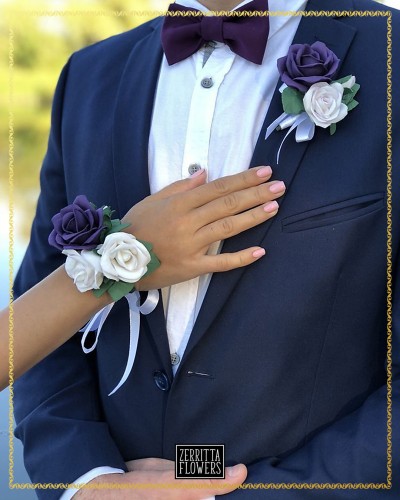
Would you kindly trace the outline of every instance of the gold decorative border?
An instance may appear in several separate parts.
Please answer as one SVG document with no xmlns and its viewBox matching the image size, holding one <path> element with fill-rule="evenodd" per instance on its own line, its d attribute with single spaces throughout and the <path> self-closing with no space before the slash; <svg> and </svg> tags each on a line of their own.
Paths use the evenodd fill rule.
<svg viewBox="0 0 400 500">
<path fill-rule="evenodd" d="M 392 485 L 392 323 L 392 15 L 391 11 L 266 11 L 262 12 L 230 11 L 215 11 L 212 15 L 235 16 L 266 16 L 343 17 L 387 17 L 387 23 L 387 483 L 247 483 L 238 487 L 241 489 L 297 489 L 363 489 L 390 489 Z M 75 488 L 98 489 L 202 489 L 209 488 L 209 484 L 199 483 L 183 484 L 178 486 L 174 483 L 154 484 L 111 484 L 104 483 L 98 484 L 34 483 L 14 483 L 13 399 L 14 370 L 13 365 L 14 358 L 13 315 L 13 246 L 14 230 L 13 203 L 14 181 L 14 130 L 13 95 L 14 43 L 14 32 L 10 18 L 9 39 L 9 198 L 9 295 L 10 299 L 9 330 L 9 388 L 10 392 L 9 405 L 9 489 L 60 489 Z M 25 10 L 18 11 L 18 15 L 49 16 L 76 16 L 80 15 L 125 17 L 126 16 L 149 17 L 182 15 L 187 17 L 201 15 L 195 12 L 174 12 L 151 10 L 114 11 L 96 10 L 77 10 L 73 11 L 63 10 Z M 216 489 L 224 487 L 224 483 L 215 486 Z"/>
</svg>

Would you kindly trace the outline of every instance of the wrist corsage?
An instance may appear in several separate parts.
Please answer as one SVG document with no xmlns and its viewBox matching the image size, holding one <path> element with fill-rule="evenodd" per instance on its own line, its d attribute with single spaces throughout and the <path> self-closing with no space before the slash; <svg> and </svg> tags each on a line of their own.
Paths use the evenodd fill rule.
<svg viewBox="0 0 400 500">
<path fill-rule="evenodd" d="M 283 114 L 276 119 L 267 129 L 265 140 L 269 137 L 274 130 L 289 129 L 280 146 L 277 157 L 278 163 L 280 151 L 285 140 L 292 131 L 296 130 L 296 142 L 310 141 L 314 136 L 316 126 L 329 129 L 331 136 L 336 132 L 337 123 L 344 119 L 358 104 L 355 97 L 360 88 L 353 74 L 334 81 L 338 71 L 340 60 L 323 42 L 317 41 L 311 45 L 305 44 L 295 44 L 290 47 L 287 56 L 277 60 L 278 69 L 283 83 L 280 89 L 282 96 Z"/>
<path fill-rule="evenodd" d="M 73 203 L 64 208 L 52 218 L 54 228 L 49 236 L 49 244 L 61 250 L 63 254 L 67 256 L 65 267 L 67 273 L 73 280 L 80 292 L 91 290 L 98 298 L 107 292 L 115 302 L 135 289 L 135 283 L 158 268 L 160 263 L 153 251 L 150 243 L 136 239 L 133 235 L 122 231 L 131 224 L 124 224 L 118 219 L 110 219 L 113 212 L 110 207 L 104 206 L 98 209 L 83 195 L 78 195 Z"/>
</svg>

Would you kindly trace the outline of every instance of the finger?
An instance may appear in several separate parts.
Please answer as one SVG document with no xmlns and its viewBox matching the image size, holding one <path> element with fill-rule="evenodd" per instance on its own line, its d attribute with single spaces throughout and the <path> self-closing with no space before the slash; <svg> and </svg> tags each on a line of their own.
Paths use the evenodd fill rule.
<svg viewBox="0 0 400 500">
<path fill-rule="evenodd" d="M 269 166 L 263 167 L 256 167 L 237 174 L 224 177 L 218 179 L 201 186 L 194 190 L 184 195 L 188 208 L 194 208 L 199 207 L 209 202 L 233 192 L 239 191 L 247 188 L 261 184 L 269 179 L 273 173 Z"/>
<path fill-rule="evenodd" d="M 202 258 L 201 266 L 203 270 L 203 274 L 218 272 L 226 272 L 238 268 L 247 266 L 257 261 L 265 255 L 266 251 L 260 247 L 251 247 L 240 251 L 232 253 L 222 253 L 214 256 L 206 255 Z"/>
<path fill-rule="evenodd" d="M 275 201 L 271 201 L 264 205 L 247 211 L 240 214 L 223 218 L 205 226 L 199 229 L 196 234 L 196 238 L 198 238 L 198 243 L 202 246 L 206 246 L 216 241 L 219 241 L 236 235 L 244 231 L 262 223 L 268 220 L 277 214 L 279 207 L 278 203 Z"/>
<path fill-rule="evenodd" d="M 188 482 L 192 483 L 181 498 L 187 500 L 202 500 L 219 495 L 227 494 L 237 489 L 244 481 L 247 475 L 247 469 L 243 464 L 239 464 L 233 467 L 229 467 L 225 469 L 225 479 L 209 479 L 198 481 L 180 481 L 178 482 L 188 484 Z M 194 489 L 196 485 L 199 485 L 199 489 Z"/>
<path fill-rule="evenodd" d="M 267 183 L 236 192 L 231 193 L 218 199 L 212 201 L 195 210 L 196 223 L 200 226 L 205 225 L 223 218 L 230 215 L 234 215 L 260 205 L 265 204 L 282 196 L 285 192 L 286 187 L 283 181 L 275 181 Z"/>
<path fill-rule="evenodd" d="M 144 459 L 140 459 L 132 460 L 125 463 L 129 471 L 150 471 L 175 470 L 175 463 L 170 460 L 159 458 L 148 458 Z"/>
<path fill-rule="evenodd" d="M 177 181 L 167 186 L 158 192 L 152 195 L 153 199 L 165 199 L 175 195 L 189 191 L 194 189 L 200 186 L 206 182 L 206 172 L 203 168 L 192 175 L 192 176 L 182 180 Z"/>
</svg>

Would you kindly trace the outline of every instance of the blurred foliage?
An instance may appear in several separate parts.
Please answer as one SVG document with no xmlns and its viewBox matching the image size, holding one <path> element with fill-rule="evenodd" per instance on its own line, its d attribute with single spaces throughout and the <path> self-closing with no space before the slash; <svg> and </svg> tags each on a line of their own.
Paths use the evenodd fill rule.
<svg viewBox="0 0 400 500">
<path fill-rule="evenodd" d="M 7 194 L 8 176 L 8 148 L 9 92 L 12 88 L 12 104 L 11 108 L 14 119 L 14 199 L 16 210 L 22 210 L 23 214 L 17 218 L 23 221 L 22 227 L 16 228 L 22 235 L 25 240 L 29 235 L 29 230 L 34 213 L 39 189 L 39 172 L 42 160 L 46 150 L 50 121 L 50 111 L 54 91 L 60 71 L 71 53 L 81 48 L 113 35 L 130 29 L 154 17 L 157 13 L 142 15 L 144 11 L 167 9 L 169 2 L 165 0 L 37 0 L 30 2 L 23 0 L 2 0 L 0 6 L 0 201 L 5 199 Z M 14 66 L 11 73 L 9 69 L 9 55 L 10 45 L 13 49 Z M 13 31 L 13 42 L 10 44 L 10 29 Z"/>
</svg>

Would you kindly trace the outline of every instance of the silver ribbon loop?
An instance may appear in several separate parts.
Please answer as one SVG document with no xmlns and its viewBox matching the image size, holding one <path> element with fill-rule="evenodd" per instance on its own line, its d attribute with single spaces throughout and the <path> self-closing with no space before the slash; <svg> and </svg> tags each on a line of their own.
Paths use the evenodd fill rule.
<svg viewBox="0 0 400 500">
<path fill-rule="evenodd" d="M 90 353 L 96 348 L 101 331 L 102 327 L 110 312 L 115 303 L 113 303 L 108 305 L 95 314 L 84 329 L 80 330 L 83 334 L 81 341 L 82 350 L 86 354 Z M 91 331 L 96 331 L 96 336 L 95 341 L 90 348 L 85 348 L 85 342 L 87 337 Z"/>
<path fill-rule="evenodd" d="M 315 125 L 312 121 L 307 113 L 304 111 L 297 115 L 289 114 L 284 112 L 273 122 L 268 127 L 266 131 L 265 140 L 271 135 L 274 130 L 283 130 L 289 128 L 289 130 L 282 141 L 278 150 L 277 157 L 277 164 L 279 163 L 280 153 L 283 145 L 286 139 L 292 131 L 296 129 L 296 133 L 295 138 L 296 142 L 303 142 L 311 140 L 314 136 L 315 130 Z M 288 87 L 284 83 L 279 89 L 280 94 Z"/>
<path fill-rule="evenodd" d="M 284 113 L 277 118 L 267 129 L 265 139 L 267 139 L 275 129 L 281 130 L 289 128 L 289 130 L 283 139 L 278 150 L 277 157 L 277 164 L 279 164 L 280 153 L 285 141 L 292 131 L 296 129 L 296 134 L 295 136 L 296 142 L 303 142 L 311 140 L 314 136 L 315 130 L 315 125 L 310 118 L 308 114 L 304 111 L 298 115 L 292 115 Z"/>
<path fill-rule="evenodd" d="M 125 382 L 129 376 L 133 368 L 136 355 L 140 328 L 140 314 L 146 315 L 152 313 L 157 306 L 159 299 L 159 294 L 158 290 L 150 290 L 144 303 L 140 306 L 140 294 L 136 291 L 125 296 L 129 306 L 130 333 L 128 359 L 126 367 L 121 379 L 117 385 L 107 396 L 113 395 Z M 82 348 L 84 353 L 90 353 L 96 348 L 103 325 L 115 303 L 112 303 L 105 307 L 93 316 L 85 328 L 81 330 L 83 334 L 81 342 Z M 96 330 L 96 336 L 94 344 L 88 349 L 84 345 L 89 332 Z"/>
</svg>

